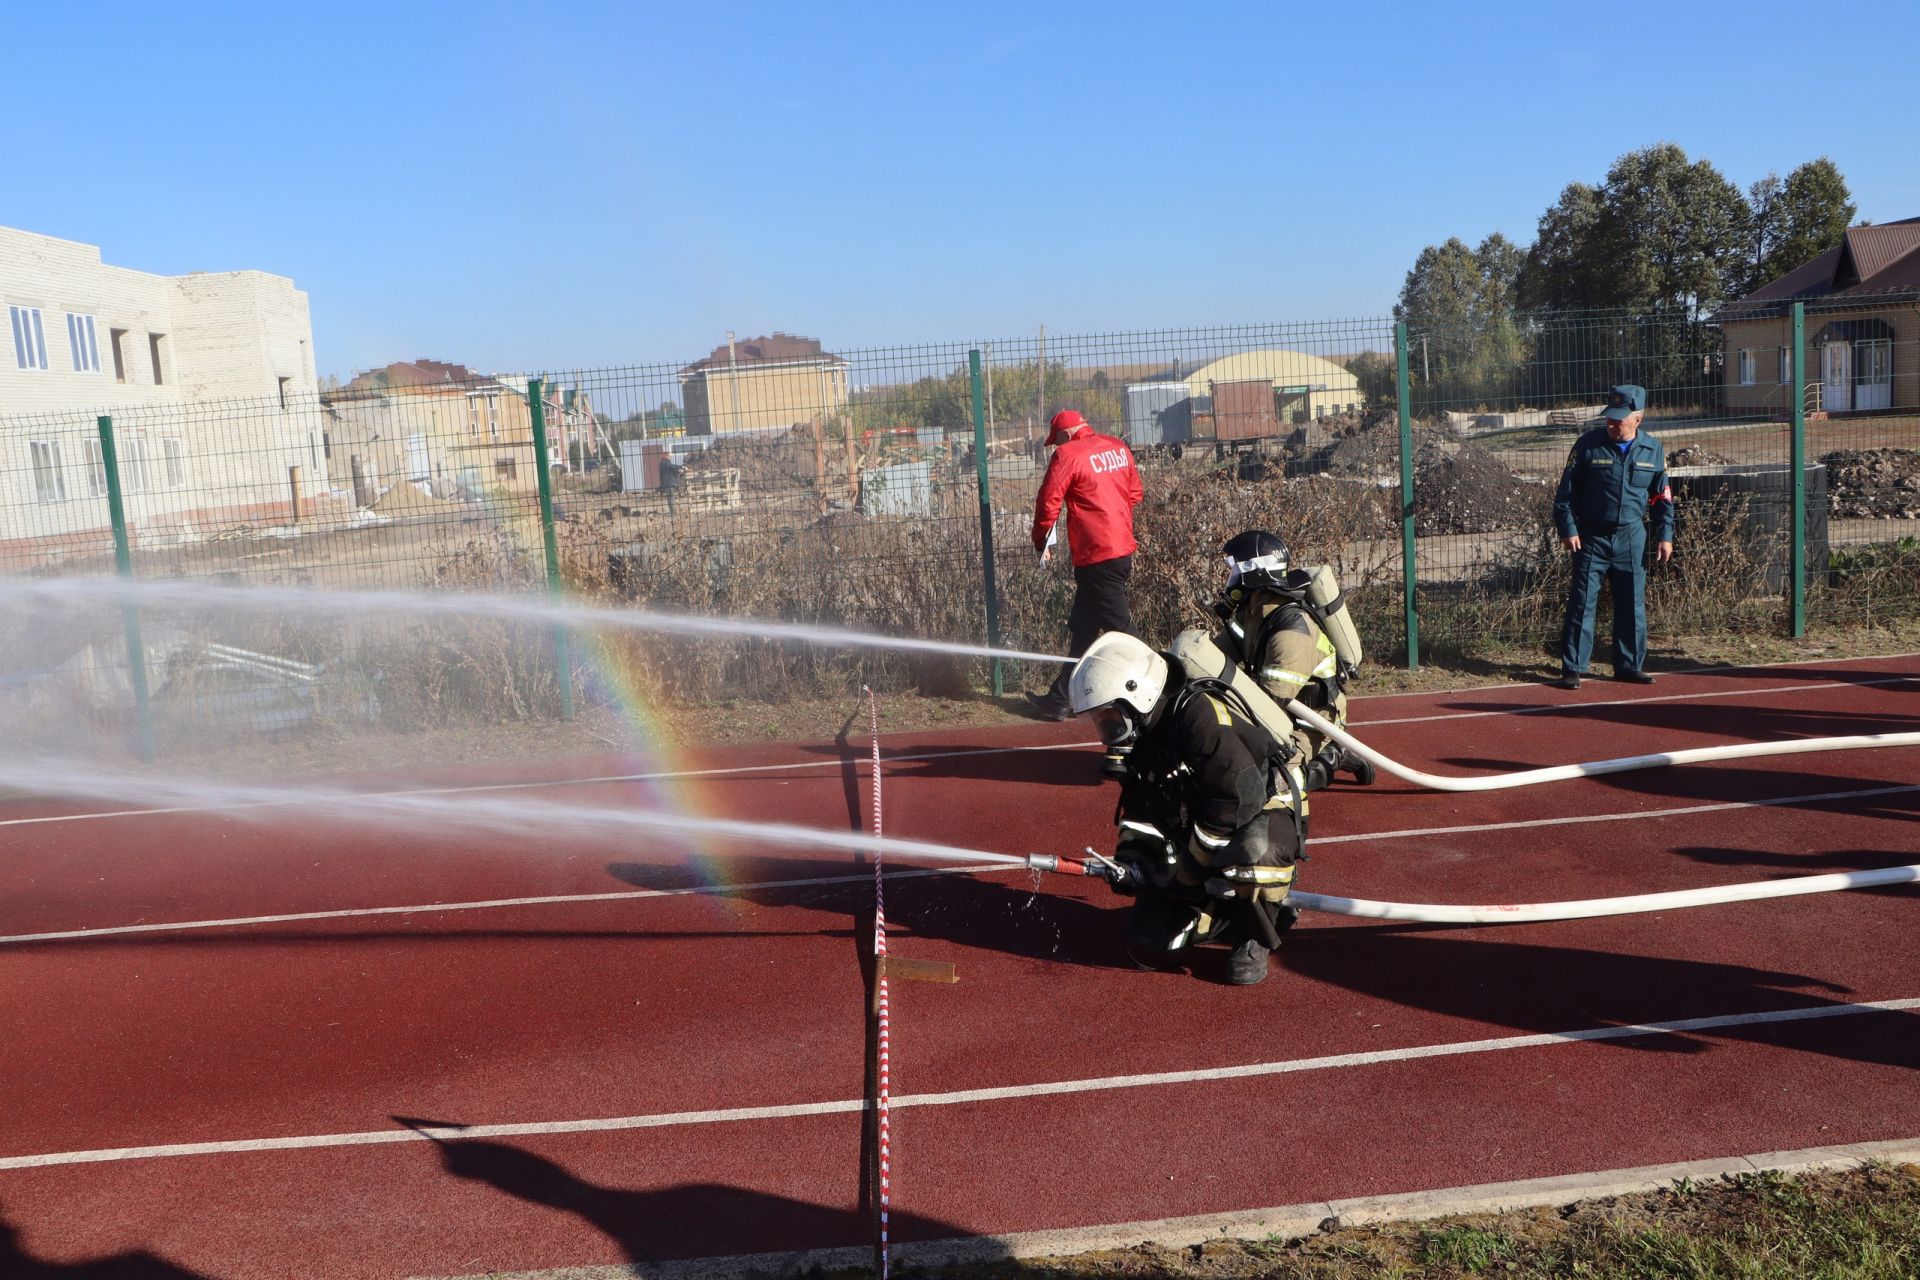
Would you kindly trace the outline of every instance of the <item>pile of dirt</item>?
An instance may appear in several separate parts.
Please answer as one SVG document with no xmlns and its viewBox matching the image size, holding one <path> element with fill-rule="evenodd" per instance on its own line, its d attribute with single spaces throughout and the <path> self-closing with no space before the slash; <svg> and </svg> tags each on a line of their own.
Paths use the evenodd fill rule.
<svg viewBox="0 0 1920 1280">
<path fill-rule="evenodd" d="M 1519 528 L 1535 520 L 1539 483 L 1520 479 L 1491 451 L 1448 426 L 1423 424 L 1416 429 L 1414 465 L 1416 532 L 1422 535 L 1480 533 Z M 1386 410 L 1364 414 L 1340 415 L 1325 421 L 1336 438 L 1325 449 L 1305 461 L 1304 469 L 1379 483 L 1398 477 L 1399 439 L 1396 415 Z"/>
<path fill-rule="evenodd" d="M 1840 450 L 1823 455 L 1820 461 L 1826 465 L 1831 516 L 1841 518 L 1866 518 L 1907 519 L 1920 518 L 1920 451 L 1884 448 L 1868 450 Z"/>
<path fill-rule="evenodd" d="M 1668 468 L 1685 467 L 1734 465 L 1734 459 L 1718 454 L 1698 445 L 1686 445 L 1669 451 L 1666 456 Z"/>
<path fill-rule="evenodd" d="M 444 501 L 424 494 L 411 482 L 401 481 L 395 483 L 368 508 L 384 516 L 400 516 L 443 513 L 455 508 L 459 504 Z"/>
</svg>

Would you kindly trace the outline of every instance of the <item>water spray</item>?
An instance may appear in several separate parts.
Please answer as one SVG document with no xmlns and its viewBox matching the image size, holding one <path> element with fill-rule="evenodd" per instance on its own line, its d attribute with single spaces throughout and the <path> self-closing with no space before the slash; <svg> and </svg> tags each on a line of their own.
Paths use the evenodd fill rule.
<svg viewBox="0 0 1920 1280">
<path fill-rule="evenodd" d="M 1060 664 L 1072 660 L 1066 656 L 918 638 L 888 636 L 844 628 L 731 617 L 721 618 L 659 611 L 557 603 L 537 597 L 487 593 L 423 592 L 353 589 L 320 589 L 273 585 L 235 587 L 185 580 L 126 580 L 106 578 L 0 580 L 0 601 L 9 604 L 128 604 L 146 607 L 209 608 L 258 614 L 368 614 L 395 611 L 613 631 L 643 631 L 684 635 L 718 635 L 742 639 L 785 640 L 818 645 L 887 649 Z"/>
<path fill-rule="evenodd" d="M 1292 715 L 1379 768 L 1417 786 L 1448 792 L 1470 792 L 1500 790 L 1558 781 L 1692 763 L 1756 758 L 1767 756 L 1914 746 L 1920 745 L 1920 732 L 1888 733 L 1801 739 L 1697 748 L 1472 777 L 1457 777 L 1424 772 L 1390 759 L 1295 699 L 1285 705 Z"/>
</svg>

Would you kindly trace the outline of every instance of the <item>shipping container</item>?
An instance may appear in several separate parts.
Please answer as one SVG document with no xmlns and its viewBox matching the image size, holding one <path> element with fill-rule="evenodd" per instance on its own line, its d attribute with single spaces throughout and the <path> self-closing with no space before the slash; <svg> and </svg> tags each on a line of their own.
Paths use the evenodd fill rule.
<svg viewBox="0 0 1920 1280">
<path fill-rule="evenodd" d="M 1161 445 L 1182 444 L 1192 438 L 1192 400 L 1190 387 L 1184 383 L 1149 383 L 1128 386 L 1125 391 L 1124 414 L 1125 439 L 1131 447 L 1138 449 Z"/>
<path fill-rule="evenodd" d="M 1273 381 L 1266 379 L 1211 382 L 1216 439 L 1223 441 L 1250 440 L 1272 437 L 1279 434 L 1280 428 Z"/>
</svg>

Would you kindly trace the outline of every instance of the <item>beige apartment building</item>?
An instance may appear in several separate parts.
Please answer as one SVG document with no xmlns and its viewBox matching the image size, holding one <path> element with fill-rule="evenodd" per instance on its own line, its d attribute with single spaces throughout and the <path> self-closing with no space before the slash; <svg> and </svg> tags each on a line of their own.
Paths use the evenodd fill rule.
<svg viewBox="0 0 1920 1280">
<path fill-rule="evenodd" d="M 213 526 L 256 518 L 289 501 L 290 469 L 325 475 L 325 441 L 316 410 L 314 361 L 307 295 L 285 277 L 249 270 L 164 276 L 106 264 L 97 246 L 0 226 L 0 434 L 0 548 L 11 563 L 59 558 L 67 544 L 90 545 L 109 525 L 104 464 L 95 418 L 113 416 L 127 515 L 138 536 L 191 538 Z"/>
<path fill-rule="evenodd" d="M 746 341 L 730 340 L 679 372 L 687 433 L 719 435 L 783 429 L 844 411 L 848 402 L 848 361 L 825 351 L 818 340 L 778 332 Z"/>
</svg>

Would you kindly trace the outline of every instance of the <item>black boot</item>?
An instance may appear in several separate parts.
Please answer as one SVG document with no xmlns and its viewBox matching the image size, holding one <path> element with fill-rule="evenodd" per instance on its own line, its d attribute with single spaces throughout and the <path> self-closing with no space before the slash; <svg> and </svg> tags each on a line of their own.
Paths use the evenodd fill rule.
<svg viewBox="0 0 1920 1280">
<path fill-rule="evenodd" d="M 1267 976 L 1269 949 L 1258 940 L 1248 939 L 1237 945 L 1231 954 L 1227 970 L 1227 983 L 1234 985 L 1252 985 L 1261 982 Z"/>
<path fill-rule="evenodd" d="M 1350 773 L 1358 786 L 1373 785 L 1377 776 L 1375 767 L 1363 757 L 1350 750 L 1343 750 L 1339 762 L 1338 770 Z"/>
</svg>

